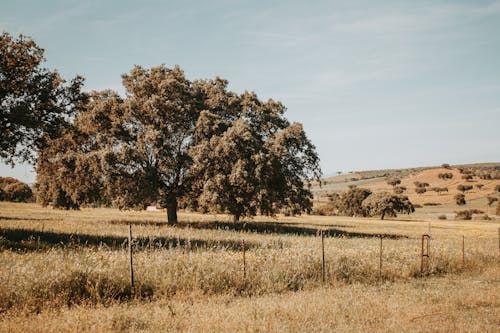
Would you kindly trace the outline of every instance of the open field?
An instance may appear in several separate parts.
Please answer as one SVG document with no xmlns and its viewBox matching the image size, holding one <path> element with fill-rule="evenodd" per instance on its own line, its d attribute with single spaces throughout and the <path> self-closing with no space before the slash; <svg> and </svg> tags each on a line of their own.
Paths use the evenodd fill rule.
<svg viewBox="0 0 500 333">
<path fill-rule="evenodd" d="M 179 227 L 165 226 L 165 212 L 122 212 L 112 209 L 83 209 L 79 211 L 60 211 L 29 204 L 0 203 L 0 331 L 40 331 L 254 331 L 472 331 L 495 332 L 500 324 L 500 282 L 498 221 L 442 221 L 424 216 L 387 220 L 313 216 L 268 218 L 258 218 L 234 225 L 229 216 L 181 213 Z M 420 276 L 420 236 L 429 231 L 432 235 L 430 275 Z M 133 225 L 136 292 L 133 296 L 130 289 L 127 244 L 128 223 Z M 318 229 L 325 232 L 326 282 L 322 282 L 321 255 L 321 238 L 317 236 Z M 379 271 L 380 247 L 379 235 L 383 235 L 382 271 Z M 244 275 L 241 247 L 242 238 L 245 242 L 246 267 Z M 465 263 L 462 263 L 462 237 L 465 237 Z"/>
</svg>

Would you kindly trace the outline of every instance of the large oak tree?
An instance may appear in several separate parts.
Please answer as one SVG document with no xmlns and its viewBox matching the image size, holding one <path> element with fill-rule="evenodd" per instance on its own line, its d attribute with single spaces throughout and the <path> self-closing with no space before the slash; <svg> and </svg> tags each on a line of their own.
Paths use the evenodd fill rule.
<svg viewBox="0 0 500 333">
<path fill-rule="evenodd" d="M 44 59 L 44 50 L 37 45 L 32 39 L 21 35 L 16 39 L 4 31 L 0 36 L 0 158 L 9 163 L 13 164 L 18 161 L 34 162 L 37 150 L 46 146 L 49 139 L 58 137 L 66 126 L 68 119 L 73 113 L 75 108 L 86 96 L 79 91 L 84 81 L 81 77 L 74 78 L 70 83 L 66 83 L 57 72 L 41 67 Z"/>
</svg>

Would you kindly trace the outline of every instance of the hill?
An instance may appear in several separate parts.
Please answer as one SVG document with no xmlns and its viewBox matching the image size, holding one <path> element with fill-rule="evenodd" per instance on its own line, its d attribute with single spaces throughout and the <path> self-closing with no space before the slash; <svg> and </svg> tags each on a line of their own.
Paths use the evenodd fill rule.
<svg viewBox="0 0 500 333">
<path fill-rule="evenodd" d="M 440 167 L 424 167 L 401 169 L 364 171 L 350 173 L 322 179 L 321 186 L 314 184 L 313 189 L 316 203 L 327 201 L 329 194 L 346 190 L 351 186 L 365 187 L 373 192 L 393 192 L 393 186 L 388 184 L 387 180 L 396 178 L 402 180 L 399 186 L 407 188 L 403 194 L 408 196 L 411 202 L 418 206 L 435 207 L 425 211 L 429 213 L 451 213 L 457 210 L 476 208 L 490 214 L 494 214 L 494 209 L 488 206 L 487 196 L 493 196 L 499 198 L 500 194 L 496 188 L 500 183 L 500 163 L 483 163 Z M 455 196 L 462 192 L 456 187 L 460 185 L 469 185 L 473 188 L 465 192 L 466 206 L 457 206 Z M 421 194 L 416 193 L 417 183 L 427 183 L 426 192 Z M 439 174 L 451 174 L 451 178 L 440 178 Z M 448 191 L 436 192 L 433 188 L 442 188 Z"/>
</svg>

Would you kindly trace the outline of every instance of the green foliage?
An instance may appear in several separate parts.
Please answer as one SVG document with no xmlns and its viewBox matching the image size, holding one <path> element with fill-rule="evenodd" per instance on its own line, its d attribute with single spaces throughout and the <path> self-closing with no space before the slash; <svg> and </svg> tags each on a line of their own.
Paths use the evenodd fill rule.
<svg viewBox="0 0 500 333">
<path fill-rule="evenodd" d="M 396 195 L 385 192 L 378 193 L 374 193 L 369 196 L 363 201 L 362 206 L 367 215 L 372 216 L 381 216 L 382 221 L 385 216 L 395 217 L 398 215 L 395 213 L 405 213 L 409 214 L 415 211 L 415 210 L 412 204 L 409 200 L 407 196 Z"/>
<path fill-rule="evenodd" d="M 17 161 L 24 161 L 33 162 L 37 150 L 46 147 L 46 139 L 58 137 L 60 133 L 67 125 L 67 118 L 72 115 L 75 108 L 85 97 L 80 91 L 83 81 L 82 77 L 77 77 L 68 84 L 60 77 L 58 73 L 41 67 L 44 52 L 31 38 L 20 35 L 17 39 L 5 32 L 0 35 L 0 134 L 0 158 L 11 164 Z"/>
</svg>

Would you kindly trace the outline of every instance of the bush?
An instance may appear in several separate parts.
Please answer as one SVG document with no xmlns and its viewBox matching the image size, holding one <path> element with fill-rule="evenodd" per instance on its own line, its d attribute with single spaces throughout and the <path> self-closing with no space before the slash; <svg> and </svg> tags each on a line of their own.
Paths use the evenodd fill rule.
<svg viewBox="0 0 500 333">
<path fill-rule="evenodd" d="M 466 203 L 465 196 L 462 194 L 458 194 L 454 197 L 456 201 L 457 206 L 458 205 L 465 205 Z"/>
<path fill-rule="evenodd" d="M 447 169 L 451 169 L 451 168 L 450 164 L 446 163 L 444 163 L 440 166 L 443 168 Z"/>
<path fill-rule="evenodd" d="M 455 218 L 459 220 L 471 220 L 472 218 L 472 212 L 468 210 L 462 210 L 464 211 L 460 211 L 456 212 L 456 216 Z"/>
<path fill-rule="evenodd" d="M 417 187 L 415 190 L 416 193 L 418 194 L 422 194 L 426 192 L 427 191 L 425 187 Z"/>
<path fill-rule="evenodd" d="M 395 186 L 393 190 L 395 194 L 400 194 L 404 193 L 407 189 L 405 186 Z"/>
<path fill-rule="evenodd" d="M 471 190 L 474 187 L 471 185 L 464 185 L 462 184 L 457 186 L 457 190 L 458 190 L 464 193 L 467 191 Z"/>
<path fill-rule="evenodd" d="M 393 186 L 395 186 L 401 184 L 401 180 L 397 178 L 395 178 L 387 180 L 387 184 Z"/>
<path fill-rule="evenodd" d="M 490 206 L 490 208 L 493 204 L 493 203 L 498 201 L 498 198 L 494 197 L 490 197 L 488 196 L 487 198 L 488 202 L 488 206 Z"/>
<path fill-rule="evenodd" d="M 438 216 L 438 219 L 441 220 L 446 220 L 447 218 L 448 217 L 444 214 L 442 214 Z"/>
<path fill-rule="evenodd" d="M 453 178 L 453 174 L 451 173 L 439 173 L 438 176 L 438 178 L 445 180 L 447 179 L 451 179 Z"/>
<path fill-rule="evenodd" d="M 462 175 L 462 176 L 461 178 L 467 181 L 472 181 L 473 177 L 473 176 L 469 174 L 467 175 Z"/>
<path fill-rule="evenodd" d="M 414 185 L 418 188 L 422 188 L 420 187 L 424 188 L 429 186 L 429 183 L 416 181 L 415 180 Z"/>
<path fill-rule="evenodd" d="M 22 182 L 12 183 L 5 186 L 3 190 L 3 194 L 4 200 L 8 201 L 17 202 L 28 202 L 33 198 L 33 194 L 31 188 L 26 184 Z"/>
</svg>

